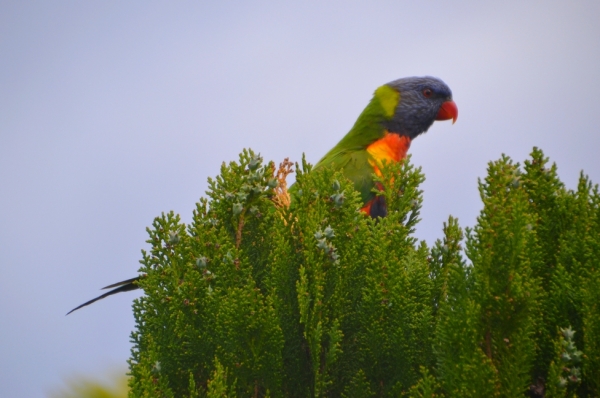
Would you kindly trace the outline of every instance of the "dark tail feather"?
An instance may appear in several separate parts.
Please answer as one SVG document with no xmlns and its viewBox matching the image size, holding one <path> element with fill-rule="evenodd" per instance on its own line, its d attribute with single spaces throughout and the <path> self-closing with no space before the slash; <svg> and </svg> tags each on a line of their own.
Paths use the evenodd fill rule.
<svg viewBox="0 0 600 398">
<path fill-rule="evenodd" d="M 81 308 L 91 304 L 106 297 L 119 293 L 138 289 L 139 287 L 136 282 L 140 279 L 140 276 L 133 278 L 110 285 L 101 289 L 107 289 L 111 288 L 116 287 L 116 288 L 105 293 L 95 298 L 84 303 L 73 309 L 66 314 L 67 315 Z"/>
<path fill-rule="evenodd" d="M 132 284 L 140 279 L 140 276 L 133 278 L 119 282 L 103 287 L 102 289 L 107 289 L 119 286 Z M 138 288 L 137 285 L 135 285 L 136 287 L 128 290 L 134 290 Z M 122 290 L 125 291 L 129 291 L 127 290 Z"/>
</svg>

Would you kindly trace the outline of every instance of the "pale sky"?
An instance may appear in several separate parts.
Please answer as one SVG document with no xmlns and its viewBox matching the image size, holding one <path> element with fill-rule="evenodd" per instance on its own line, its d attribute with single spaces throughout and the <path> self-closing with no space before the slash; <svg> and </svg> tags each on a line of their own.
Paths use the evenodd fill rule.
<svg viewBox="0 0 600 398">
<path fill-rule="evenodd" d="M 413 2 L 403 1 L 204 2 L 100 1 L 0 2 L 0 359 L 0 397 L 41 397 L 74 374 L 102 377 L 118 367 L 125 369 L 130 348 L 129 335 L 135 326 L 130 305 L 138 293 L 127 293 L 112 297 L 65 317 L 66 311 L 98 294 L 100 287 L 136 275 L 147 235 L 145 229 L 159 213 L 174 210 L 189 222 L 195 202 L 205 193 L 207 177 L 217 175 L 221 162 L 235 160 L 243 148 L 250 147 L 269 160 L 300 160 L 303 152 L 313 164 L 347 132 L 378 86 L 400 77 L 430 75 L 441 78 L 450 86 L 459 109 L 458 123 L 439 122 L 411 145 L 412 161 L 425 171 L 424 208 L 416 236 L 430 243 L 441 236 L 442 223 L 451 215 L 457 216 L 462 226 L 473 226 L 481 208 L 476 179 L 485 176 L 487 163 L 504 153 L 521 163 L 536 145 L 558 165 L 560 178 L 573 189 L 582 168 L 594 182 L 600 182 L 600 104 L 600 1 Z"/>
</svg>

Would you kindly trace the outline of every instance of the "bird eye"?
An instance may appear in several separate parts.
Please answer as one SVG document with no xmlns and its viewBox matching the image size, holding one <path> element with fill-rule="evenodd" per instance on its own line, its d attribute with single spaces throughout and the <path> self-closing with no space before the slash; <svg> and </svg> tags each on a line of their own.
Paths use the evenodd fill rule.
<svg viewBox="0 0 600 398">
<path fill-rule="evenodd" d="M 429 98 L 431 97 L 433 93 L 431 89 L 427 88 L 426 87 L 423 91 L 423 93 L 424 97 Z"/>
</svg>

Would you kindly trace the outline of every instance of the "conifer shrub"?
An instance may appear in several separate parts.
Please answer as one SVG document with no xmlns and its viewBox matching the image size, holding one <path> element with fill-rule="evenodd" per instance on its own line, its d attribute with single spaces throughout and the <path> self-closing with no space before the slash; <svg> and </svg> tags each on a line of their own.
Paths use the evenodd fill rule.
<svg viewBox="0 0 600 398">
<path fill-rule="evenodd" d="M 284 182 L 292 164 L 285 162 L 277 169 L 250 150 L 244 151 L 237 162 L 222 165 L 220 176 L 209 180 L 208 196 L 199 201 L 188 226 L 173 212 L 158 216 L 148 230 L 151 249 L 143 254 L 140 285 L 146 294 L 134 302 L 136 329 L 132 334 L 130 397 L 520 397 L 600 397 L 600 194 L 583 174 L 576 191 L 566 189 L 541 151 L 535 148 L 523 167 L 505 156 L 489 164 L 487 177 L 478 183 L 483 206 L 475 226 L 463 231 L 454 217 L 444 224 L 443 237 L 431 247 L 413 237 L 421 206 L 423 174 L 408 161 L 383 166 L 380 176 L 389 216 L 372 220 L 360 212 L 361 200 L 350 181 L 332 169 L 313 170 L 306 162 L 296 167 L 296 182 L 287 193 Z"/>
</svg>

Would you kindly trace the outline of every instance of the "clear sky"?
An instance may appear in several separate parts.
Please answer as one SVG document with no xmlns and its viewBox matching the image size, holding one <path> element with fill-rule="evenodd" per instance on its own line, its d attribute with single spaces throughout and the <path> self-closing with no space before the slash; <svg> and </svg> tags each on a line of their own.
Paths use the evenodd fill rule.
<svg viewBox="0 0 600 398">
<path fill-rule="evenodd" d="M 412 161 L 425 171 L 423 218 L 416 235 L 430 243 L 441 236 L 442 224 L 450 214 L 458 217 L 462 226 L 472 226 L 481 207 L 476 179 L 485 175 L 487 163 L 504 153 L 521 163 L 536 145 L 558 164 L 560 178 L 573 189 L 582 168 L 596 182 L 600 182 L 600 104 L 600 1 L 449 1 L 441 2 L 387 1 L 218 2 L 90 1 L 4 1 L 0 2 L 0 359 L 0 397 L 40 397 L 75 374 L 102 376 L 126 364 L 130 348 L 129 333 L 135 327 L 130 305 L 137 293 L 120 294 L 65 317 L 67 311 L 97 294 L 99 287 L 137 275 L 141 248 L 147 248 L 145 228 L 163 211 L 174 210 L 189 222 L 195 203 L 207 188 L 206 177 L 217 175 L 221 162 L 235 160 L 242 149 L 249 146 L 269 160 L 300 160 L 303 152 L 313 164 L 347 132 L 377 86 L 400 77 L 428 74 L 442 79 L 452 88 L 459 111 L 458 123 L 439 122 L 412 143 Z"/>
</svg>

